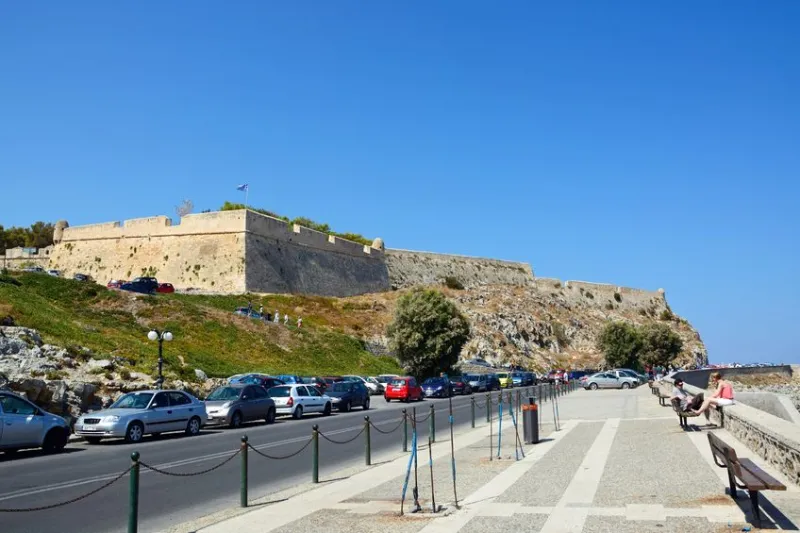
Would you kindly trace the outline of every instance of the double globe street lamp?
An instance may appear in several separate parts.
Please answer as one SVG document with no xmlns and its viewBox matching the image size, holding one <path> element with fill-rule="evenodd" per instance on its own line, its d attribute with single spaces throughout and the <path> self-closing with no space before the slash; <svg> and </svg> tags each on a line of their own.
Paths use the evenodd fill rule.
<svg viewBox="0 0 800 533">
<path fill-rule="evenodd" d="M 156 383 L 156 389 L 162 389 L 164 380 L 162 372 L 163 368 L 163 341 L 172 341 L 173 337 L 172 333 L 168 331 L 159 332 L 158 330 L 151 330 L 147 335 L 148 339 L 152 341 L 158 341 L 158 377 Z"/>
</svg>

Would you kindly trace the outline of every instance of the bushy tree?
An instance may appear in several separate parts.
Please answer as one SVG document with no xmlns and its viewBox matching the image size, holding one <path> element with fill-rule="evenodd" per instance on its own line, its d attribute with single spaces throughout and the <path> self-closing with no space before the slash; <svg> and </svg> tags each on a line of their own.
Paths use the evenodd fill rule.
<svg viewBox="0 0 800 533">
<path fill-rule="evenodd" d="M 28 228 L 20 227 L 12 227 L 5 229 L 0 225 L 0 252 L 6 252 L 4 250 L 19 247 L 30 247 L 43 248 L 53 244 L 54 225 L 51 223 L 46 223 L 41 221 L 37 221 Z"/>
<path fill-rule="evenodd" d="M 640 328 L 640 334 L 642 345 L 641 353 L 640 357 L 642 362 L 646 364 L 665 366 L 673 362 L 683 349 L 683 342 L 676 332 L 671 329 L 668 325 L 661 323 L 655 323 L 646 325 Z"/>
<path fill-rule="evenodd" d="M 389 327 L 388 331 L 394 351 L 407 372 L 418 378 L 423 378 L 447 371 L 457 362 L 461 349 L 468 339 L 470 332 L 469 323 L 453 302 L 449 301 L 440 291 L 418 288 L 402 296 L 398 300 L 393 322 Z"/>
<path fill-rule="evenodd" d="M 642 346 L 642 339 L 639 330 L 635 325 L 624 322 L 609 322 L 603 327 L 598 340 L 598 348 L 603 354 L 608 365 L 612 367 L 635 368 L 639 366 L 639 356 Z"/>
</svg>

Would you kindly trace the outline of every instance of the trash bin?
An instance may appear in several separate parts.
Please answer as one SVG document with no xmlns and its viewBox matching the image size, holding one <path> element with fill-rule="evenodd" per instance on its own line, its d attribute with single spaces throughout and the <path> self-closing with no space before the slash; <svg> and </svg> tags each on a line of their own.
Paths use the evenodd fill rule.
<svg viewBox="0 0 800 533">
<path fill-rule="evenodd" d="M 538 407 L 535 396 L 531 396 L 526 403 L 522 405 L 523 417 L 523 427 L 524 439 L 526 444 L 537 444 L 539 440 L 538 413 Z"/>
</svg>

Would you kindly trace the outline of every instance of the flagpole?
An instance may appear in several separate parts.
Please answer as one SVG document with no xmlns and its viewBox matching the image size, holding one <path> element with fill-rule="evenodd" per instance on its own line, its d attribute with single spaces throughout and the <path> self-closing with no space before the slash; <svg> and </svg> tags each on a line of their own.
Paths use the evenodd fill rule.
<svg viewBox="0 0 800 533">
<path fill-rule="evenodd" d="M 248 184 L 245 190 L 246 195 L 245 198 L 245 207 L 247 210 L 248 206 L 248 202 L 249 188 L 249 184 Z"/>
</svg>

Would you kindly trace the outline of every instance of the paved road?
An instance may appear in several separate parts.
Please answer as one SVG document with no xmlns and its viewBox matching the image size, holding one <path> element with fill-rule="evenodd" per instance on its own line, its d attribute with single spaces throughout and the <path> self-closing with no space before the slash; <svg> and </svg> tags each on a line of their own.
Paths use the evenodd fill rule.
<svg viewBox="0 0 800 533">
<path fill-rule="evenodd" d="M 139 451 L 143 462 L 173 472 L 197 472 L 218 464 L 238 448 L 242 434 L 247 434 L 252 445 L 273 456 L 288 455 L 302 447 L 309 439 L 312 425 L 318 423 L 321 432 L 337 440 L 348 440 L 362 429 L 364 412 L 358 409 L 350 413 L 335 414 L 329 417 L 310 415 L 299 421 L 281 418 L 273 425 L 249 425 L 240 430 L 209 430 L 194 438 L 165 435 L 159 438 L 147 438 L 136 446 L 112 441 L 93 446 L 72 442 L 64 454 L 46 457 L 37 452 L 21 453 L 16 458 L 0 460 L 0 509 L 45 506 L 77 497 L 99 487 L 129 467 L 131 451 Z M 194 477 L 165 476 L 142 468 L 139 512 L 141 532 L 160 531 L 174 524 L 197 518 L 239 504 L 240 463 L 238 457 L 214 472 Z M 0 530 L 4 533 L 69 533 L 73 532 L 90 533 L 125 531 L 128 508 L 128 476 L 86 499 L 56 509 L 25 513 L 0 513 Z M 279 461 L 264 459 L 251 452 L 249 463 L 251 500 L 310 480 L 311 453 L 310 447 L 295 457 Z M 448 400 L 435 399 L 407 405 L 394 402 L 387 405 L 381 397 L 373 397 L 373 407 L 368 413 L 373 423 L 386 432 L 396 427 L 401 418 L 401 409 L 416 407 L 419 417 L 426 415 L 432 404 L 436 407 L 437 433 L 447 431 Z M 320 438 L 320 477 L 324 480 L 335 472 L 352 465 L 363 464 L 364 450 L 363 437 L 347 445 L 334 445 Z M 401 429 L 389 435 L 371 431 L 373 457 L 401 450 L 402 433 Z M 453 398 L 455 425 L 460 426 L 470 423 L 470 397 Z M 420 425 L 419 438 L 427 440 L 427 422 Z M 485 395 L 475 394 L 481 404 Z M 485 416 L 485 411 L 478 410 L 477 417 Z"/>
</svg>

